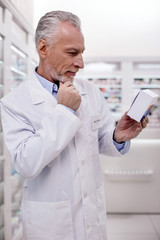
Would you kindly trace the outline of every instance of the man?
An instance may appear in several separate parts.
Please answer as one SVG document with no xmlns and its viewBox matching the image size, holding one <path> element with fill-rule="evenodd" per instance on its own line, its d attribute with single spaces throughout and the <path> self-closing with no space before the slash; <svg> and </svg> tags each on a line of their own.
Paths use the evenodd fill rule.
<svg viewBox="0 0 160 240">
<path fill-rule="evenodd" d="M 112 156 L 119 156 L 127 152 L 129 147 L 129 140 L 137 136 L 142 129 L 147 126 L 148 120 L 146 117 L 140 124 L 131 119 L 125 114 L 114 129 L 114 123 L 104 100 L 102 93 L 91 83 L 74 79 L 79 69 L 84 67 L 82 55 L 85 48 L 84 43 L 84 38 L 80 28 L 80 22 L 77 16 L 67 12 L 59 11 L 54 11 L 47 14 L 40 19 L 36 31 L 35 41 L 40 60 L 39 65 L 35 70 L 33 78 L 23 83 L 16 89 L 3 98 L 1 102 L 2 117 L 4 133 L 6 144 L 10 152 L 14 167 L 17 171 L 24 179 L 24 190 L 22 204 L 22 213 L 24 240 L 106 240 L 106 214 L 102 179 L 98 152 Z"/>
</svg>

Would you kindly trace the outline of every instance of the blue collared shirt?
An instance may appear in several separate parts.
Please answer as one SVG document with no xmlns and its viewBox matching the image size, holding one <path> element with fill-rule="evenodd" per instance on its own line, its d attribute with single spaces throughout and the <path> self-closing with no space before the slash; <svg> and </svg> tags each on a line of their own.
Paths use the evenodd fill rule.
<svg viewBox="0 0 160 240">
<path fill-rule="evenodd" d="M 37 68 L 36 68 L 34 73 L 35 73 L 36 76 L 39 81 L 43 87 L 57 99 L 58 86 L 54 83 L 51 82 L 47 80 L 41 76 L 36 72 Z"/>
<path fill-rule="evenodd" d="M 36 76 L 39 81 L 43 87 L 57 99 L 57 95 L 58 89 L 57 85 L 47 80 L 41 76 L 36 72 L 37 68 L 36 68 L 34 73 L 35 73 Z M 117 150 L 123 154 L 125 154 L 128 150 L 129 146 L 125 146 L 127 145 L 125 144 L 129 142 L 119 143 L 118 143 L 113 140 L 114 145 L 116 146 Z M 75 112 L 71 109 L 65 106 L 68 109 L 75 114 Z"/>
<path fill-rule="evenodd" d="M 47 80 L 41 76 L 36 72 L 37 69 L 37 68 L 36 66 L 35 71 L 35 72 L 34 72 L 37 78 L 43 87 L 51 94 L 57 99 L 58 86 L 54 83 L 51 82 Z M 73 113 L 75 114 L 75 111 L 70 108 L 66 106 L 63 107 L 65 107 Z"/>
</svg>

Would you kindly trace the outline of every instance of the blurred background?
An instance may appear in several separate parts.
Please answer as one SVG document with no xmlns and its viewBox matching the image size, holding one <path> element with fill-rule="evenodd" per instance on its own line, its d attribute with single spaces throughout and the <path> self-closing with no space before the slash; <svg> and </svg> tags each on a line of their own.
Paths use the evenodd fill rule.
<svg viewBox="0 0 160 240">
<path fill-rule="evenodd" d="M 82 29 L 85 39 L 85 48 L 84 59 L 85 67 L 79 73 L 77 77 L 91 81 L 103 92 L 106 103 L 110 109 L 116 124 L 119 119 L 122 115 L 130 106 L 132 101 L 138 92 L 143 89 L 149 89 L 160 96 L 160 0 L 83 0 L 79 1 L 73 0 L 56 0 L 52 1 L 48 0 L 43 1 L 35 0 L 0 0 L 0 99 L 22 82 L 30 78 L 34 69 L 38 64 L 38 57 L 34 43 L 34 32 L 40 17 L 49 11 L 56 10 L 63 10 L 72 12 L 76 14 L 80 17 L 82 25 Z M 128 155 L 120 159 L 100 156 L 106 197 L 108 240 L 160 240 L 160 126 L 160 99 L 155 105 L 149 116 L 150 121 L 148 127 L 137 138 L 132 141 L 131 149 Z M 21 215 L 20 206 L 22 194 L 22 180 L 11 165 L 10 157 L 4 144 L 3 135 L 0 116 L 0 240 L 22 240 L 22 236 Z"/>
</svg>

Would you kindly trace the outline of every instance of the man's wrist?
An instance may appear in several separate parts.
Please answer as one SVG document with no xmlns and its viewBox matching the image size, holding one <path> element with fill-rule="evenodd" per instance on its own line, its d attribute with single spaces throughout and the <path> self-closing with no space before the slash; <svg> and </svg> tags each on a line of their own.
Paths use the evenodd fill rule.
<svg viewBox="0 0 160 240">
<path fill-rule="evenodd" d="M 114 129 L 113 135 L 113 139 L 116 143 L 121 144 L 122 144 L 126 141 L 121 140 L 123 139 L 119 139 L 115 136 L 116 134 Z"/>
</svg>

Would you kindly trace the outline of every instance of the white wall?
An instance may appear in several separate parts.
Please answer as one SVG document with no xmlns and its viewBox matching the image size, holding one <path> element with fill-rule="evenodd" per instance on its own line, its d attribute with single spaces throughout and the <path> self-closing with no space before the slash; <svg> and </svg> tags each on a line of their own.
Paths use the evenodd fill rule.
<svg viewBox="0 0 160 240">
<path fill-rule="evenodd" d="M 160 0 L 78 0 L 80 1 L 72 0 L 56 0 L 52 1 L 48 0 L 43 1 L 35 0 L 35 27 L 39 18 L 46 12 L 54 10 L 63 10 L 70 11 L 76 14 L 81 18 L 82 24 L 82 30 L 85 36 L 86 48 L 85 56 L 90 57 L 133 56 L 153 57 L 160 56 Z"/>
</svg>

